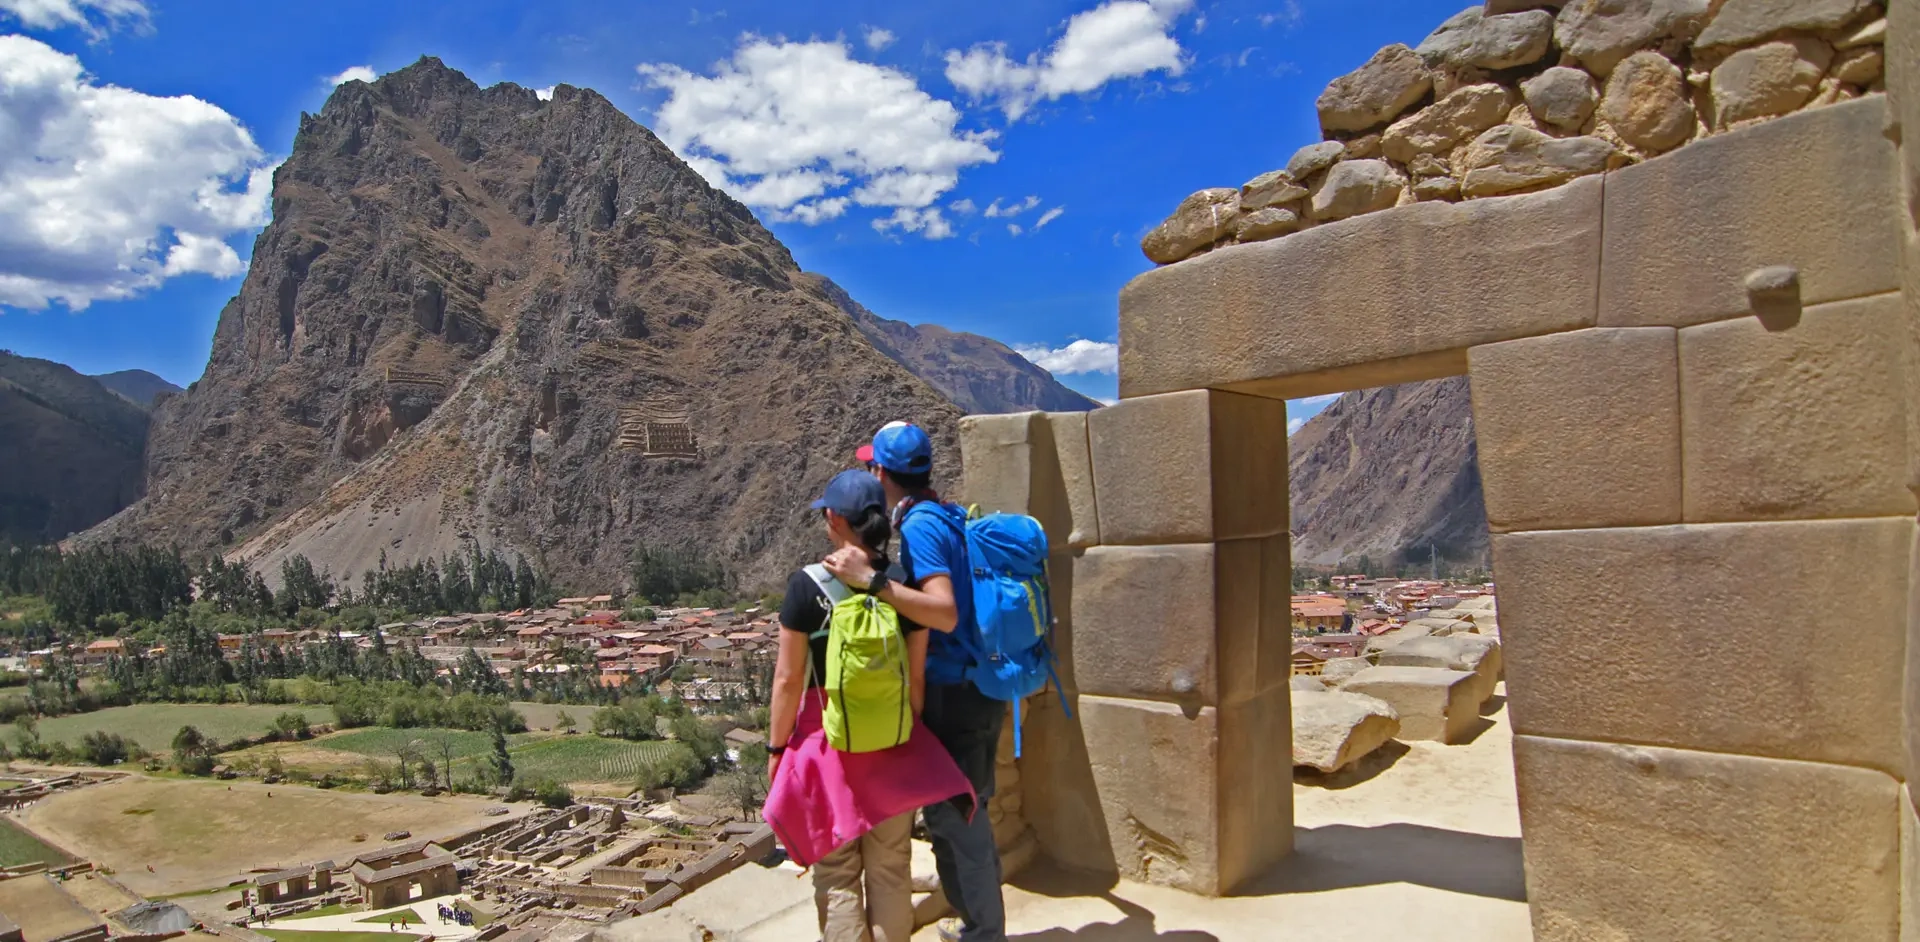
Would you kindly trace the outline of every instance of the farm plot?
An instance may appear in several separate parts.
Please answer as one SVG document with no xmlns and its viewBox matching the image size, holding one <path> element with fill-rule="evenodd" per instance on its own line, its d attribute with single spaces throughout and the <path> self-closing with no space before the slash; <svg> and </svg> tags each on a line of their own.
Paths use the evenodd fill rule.
<svg viewBox="0 0 1920 942">
<path fill-rule="evenodd" d="M 341 732 L 313 741 L 312 746 L 390 760 L 403 747 L 416 743 L 424 755 L 437 761 L 441 757 L 443 744 L 450 744 L 456 759 L 484 755 L 492 751 L 491 733 L 456 729 L 368 727 Z M 508 737 L 509 745 L 526 739 L 525 734 L 513 734 Z"/>
<path fill-rule="evenodd" d="M 137 741 L 145 749 L 151 752 L 164 752 L 170 749 L 173 737 L 182 726 L 193 725 L 203 734 L 222 741 L 262 735 L 270 729 L 275 718 L 284 712 L 300 712 L 313 724 L 330 723 L 333 718 L 330 708 L 307 705 L 188 704 L 153 703 L 110 708 L 94 712 L 42 719 L 38 725 L 39 736 L 47 742 L 61 741 L 75 747 L 87 733 L 98 731 L 115 733 Z"/>
<path fill-rule="evenodd" d="M 550 739 L 512 750 L 511 755 L 517 773 L 534 778 L 548 778 L 561 782 L 597 782 L 626 783 L 636 779 L 642 761 L 648 756 L 669 747 L 666 742 L 634 742 L 590 736 L 572 736 L 558 739 Z"/>
<path fill-rule="evenodd" d="M 11 821 L 0 817 L 0 867 L 13 867 L 36 863 L 43 863 L 50 867 L 62 866 L 74 862 L 71 858 L 45 843 Z"/>
</svg>

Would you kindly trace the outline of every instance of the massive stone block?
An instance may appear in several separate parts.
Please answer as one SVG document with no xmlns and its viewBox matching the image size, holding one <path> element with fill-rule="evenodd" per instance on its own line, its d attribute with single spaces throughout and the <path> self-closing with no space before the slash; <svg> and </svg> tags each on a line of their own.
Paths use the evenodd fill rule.
<svg viewBox="0 0 1920 942">
<path fill-rule="evenodd" d="M 1086 413 L 1028 413 L 968 416 L 961 420 L 963 480 L 958 499 L 988 510 L 1031 514 L 1042 523 L 1054 549 L 1092 545 L 1100 541 L 1088 443 Z"/>
<path fill-rule="evenodd" d="M 1902 889 L 1901 910 L 1902 942 L 1920 942 L 1920 818 L 1910 785 L 1903 786 L 1900 800 L 1901 828 L 1901 881 Z"/>
<path fill-rule="evenodd" d="M 1292 725 L 1292 761 L 1297 766 L 1307 766 L 1330 773 L 1349 765 L 1380 747 L 1399 733 L 1398 714 L 1385 701 L 1369 696 L 1327 689 L 1315 682 L 1316 689 L 1294 689 L 1291 693 Z M 1316 680 L 1303 676 L 1294 680 Z"/>
<path fill-rule="evenodd" d="M 1051 427 L 1056 461 L 1071 523 L 1064 546 L 1074 548 L 1083 548 L 1101 543 L 1089 441 L 1088 414 L 1083 412 L 1047 413 L 1046 418 Z M 1056 538 L 1053 542 L 1055 550 L 1062 545 Z"/>
<path fill-rule="evenodd" d="M 1341 687 L 1344 692 L 1362 694 L 1379 699 L 1389 704 L 1400 717 L 1400 731 L 1397 738 L 1404 740 L 1432 740 L 1450 744 L 1463 741 L 1477 723 L 1479 680 L 1474 672 L 1431 667 L 1403 666 L 1379 666 L 1362 671 L 1351 678 Z"/>
<path fill-rule="evenodd" d="M 1460 203 L 1421 203 L 1313 228 L 1279 240 L 1228 247 L 1135 278 L 1122 292 L 1120 387 L 1124 398 L 1210 386 L 1231 386 L 1264 395 L 1294 397 L 1459 374 L 1471 346 L 1595 325 L 1602 180 L 1593 177 L 1542 193 Z"/>
<path fill-rule="evenodd" d="M 1512 717 L 1517 733 L 1643 743 L 1860 765 L 1899 774 L 1904 763 L 1899 737 L 1908 558 L 1915 527 L 1910 517 L 1859 520 L 1729 524 L 1496 534 L 1493 538 Z"/>
<path fill-rule="evenodd" d="M 1888 110 L 1884 96 L 1869 96 L 1853 102 L 1808 111 L 1739 131 L 1700 140 L 1666 155 L 1607 175 L 1599 296 L 1600 326 L 1683 326 L 1742 315 L 1750 309 L 1744 276 L 1763 266 L 1789 265 L 1799 269 L 1803 303 L 1814 304 L 1884 292 L 1895 288 L 1897 228 L 1893 146 L 1883 133 Z"/>
<path fill-rule="evenodd" d="M 1501 649 L 1498 641 L 1489 637 L 1462 634 L 1442 637 L 1431 636 L 1406 640 L 1383 651 L 1378 660 L 1379 666 L 1434 667 L 1474 673 L 1475 677 L 1470 700 L 1476 707 L 1493 696 L 1501 675 Z"/>
<path fill-rule="evenodd" d="M 1090 696 L 1080 697 L 1079 708 L 1111 848 L 1120 875 L 1209 895 L 1227 894 L 1284 856 L 1292 848 L 1289 692 L 1283 687 L 1236 705 L 1185 710 L 1174 704 Z"/>
<path fill-rule="evenodd" d="M 1689 751 L 1520 736 L 1515 740 L 1514 755 L 1535 938 L 1543 942 L 1601 939 L 1888 940 L 1898 931 L 1898 783 L 1879 771 L 1841 766 Z"/>
<path fill-rule="evenodd" d="M 1029 512 L 1033 496 L 1036 425 L 1043 421 L 1043 413 L 1026 413 L 965 416 L 960 423 L 963 481 L 960 494 L 962 500 L 995 510 Z"/>
<path fill-rule="evenodd" d="M 1797 327 L 1775 332 L 1753 317 L 1687 328 L 1679 332 L 1680 387 L 1682 391 L 1685 515 L 1687 522 L 1910 515 L 1915 512 L 1914 496 L 1906 487 L 1902 299 L 1897 293 L 1806 308 Z"/>
<path fill-rule="evenodd" d="M 1094 694 L 1176 702 L 1194 706 L 1239 701 L 1286 684 L 1290 673 L 1290 609 L 1270 605 L 1271 596 L 1290 590 L 1282 538 L 1160 546 L 1105 546 L 1090 548 L 1077 561 L 1073 578 L 1075 629 L 1091 641 L 1071 648 L 1075 689 Z M 1269 562 L 1269 551 L 1281 558 Z"/>
<path fill-rule="evenodd" d="M 1489 528 L 1496 531 L 1666 524 L 1681 522 L 1680 399 L 1676 331 L 1670 328 L 1599 328 L 1475 347 L 1468 352 L 1476 437 Z"/>
<path fill-rule="evenodd" d="M 1280 400 L 1216 391 L 1199 390 L 1125 401 L 1093 412 L 1088 417 L 1097 510 L 1103 544 L 1169 544 L 1268 536 L 1287 532 L 1288 507 L 1285 406 Z"/>
</svg>

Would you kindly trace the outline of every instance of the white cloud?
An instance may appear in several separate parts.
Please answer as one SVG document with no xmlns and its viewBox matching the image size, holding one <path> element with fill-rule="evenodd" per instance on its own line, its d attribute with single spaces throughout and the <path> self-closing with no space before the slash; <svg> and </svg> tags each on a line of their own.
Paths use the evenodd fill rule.
<svg viewBox="0 0 1920 942">
<path fill-rule="evenodd" d="M 1041 199 L 1036 195 L 1030 195 L 1023 200 L 1015 202 L 1003 207 L 1000 199 L 996 199 L 984 210 L 983 215 L 989 218 L 1010 218 L 1037 207 Z"/>
<path fill-rule="evenodd" d="M 836 41 L 793 42 L 747 35 L 730 58 L 703 75 L 669 64 L 640 65 L 642 79 L 669 94 L 654 116 L 657 134 L 709 181 L 780 220 L 811 222 L 838 217 L 849 204 L 919 211 L 882 218 L 875 227 L 921 233 L 929 238 L 945 238 L 952 227 L 933 205 L 958 183 L 961 170 L 1000 158 L 990 145 L 995 133 L 959 129 L 961 113 L 952 103 L 927 95 L 909 73 L 853 59 L 848 44 Z"/>
<path fill-rule="evenodd" d="M 1010 235 L 1016 237 L 1020 236 L 1023 232 L 1023 228 L 1019 224 L 1013 223 L 1007 224 L 1007 229 Z"/>
<path fill-rule="evenodd" d="M 1303 427 L 1307 420 L 1303 418 L 1294 418 L 1288 420 L 1287 427 L 1287 435 L 1290 436 L 1298 431 Z"/>
<path fill-rule="evenodd" d="M 884 233 L 896 228 L 906 232 L 918 232 L 931 241 L 953 237 L 954 232 L 950 223 L 937 207 L 918 209 L 907 207 L 900 207 L 889 217 L 873 220 L 872 225 L 875 230 Z"/>
<path fill-rule="evenodd" d="M 1303 12 L 1297 0 L 1283 0 L 1279 11 L 1259 15 L 1257 19 L 1263 28 L 1279 25 L 1284 30 L 1290 31 L 1299 27 L 1303 20 Z"/>
<path fill-rule="evenodd" d="M 948 208 L 960 215 L 970 215 L 975 212 L 977 208 L 971 199 L 965 198 L 948 203 Z"/>
<path fill-rule="evenodd" d="M 886 29 L 878 27 L 869 27 L 865 32 L 865 43 L 869 50 L 876 52 L 883 50 L 894 42 L 896 38 L 894 33 Z"/>
<path fill-rule="evenodd" d="M 1323 406 L 1331 403 L 1339 399 L 1344 394 L 1338 393 L 1333 393 L 1308 397 L 1293 401 L 1303 403 L 1309 406 Z"/>
<path fill-rule="evenodd" d="M 1171 33 L 1174 22 L 1192 6 L 1192 0 L 1110 0 L 1070 18 L 1060 39 L 1043 55 L 1037 52 L 1018 62 L 1008 56 L 1005 42 L 980 43 L 965 51 L 949 50 L 945 55 L 947 80 L 976 100 L 996 102 L 1010 120 L 1017 120 L 1040 101 L 1096 91 L 1110 81 L 1161 72 L 1177 76 L 1185 70 L 1185 52 Z"/>
<path fill-rule="evenodd" d="M 535 94 L 538 99 L 542 101 L 551 101 L 553 97 L 556 86 L 552 85 L 536 89 Z"/>
<path fill-rule="evenodd" d="M 149 22 L 149 12 L 142 0 L 0 0 L 0 14 L 10 15 L 26 29 L 49 30 L 67 26 L 78 26 L 96 39 L 109 29 L 127 20 L 142 27 Z M 98 14 L 100 21 L 96 21 L 91 14 Z"/>
<path fill-rule="evenodd" d="M 1048 210 L 1039 217 L 1032 225 L 1033 230 L 1037 231 L 1044 227 L 1064 214 L 1065 210 L 1065 206 L 1059 206 Z"/>
<path fill-rule="evenodd" d="M 92 81 L 78 59 L 24 36 L 0 36 L 0 177 L 0 305 L 40 310 L 56 301 L 76 311 L 95 301 L 130 297 L 173 276 L 195 273 L 231 278 L 245 268 L 225 240 L 263 225 L 268 217 L 273 168 L 246 128 L 219 107 L 189 96 L 162 98 Z"/>
<path fill-rule="evenodd" d="M 358 81 L 371 83 L 377 79 L 377 74 L 369 65 L 355 65 L 327 78 L 327 83 L 331 86 L 337 86 L 350 81 Z"/>
<path fill-rule="evenodd" d="M 1059 375 L 1067 375 L 1096 373 L 1113 374 L 1117 372 L 1118 344 L 1080 339 L 1058 348 L 1050 348 L 1043 345 L 1015 347 L 1017 353 L 1052 373 Z"/>
</svg>

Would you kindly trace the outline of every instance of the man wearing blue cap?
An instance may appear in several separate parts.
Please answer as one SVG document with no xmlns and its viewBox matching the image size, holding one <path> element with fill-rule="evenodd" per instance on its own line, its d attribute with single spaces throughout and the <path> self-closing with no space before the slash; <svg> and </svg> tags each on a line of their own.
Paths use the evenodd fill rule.
<svg viewBox="0 0 1920 942">
<path fill-rule="evenodd" d="M 963 531 L 941 512 L 939 497 L 931 486 L 932 444 L 925 430 L 911 424 L 891 423 L 872 439 L 871 459 L 893 512 L 907 584 L 900 586 L 874 570 L 865 555 L 853 550 L 839 550 L 823 562 L 836 577 L 853 586 L 876 585 L 872 592 L 914 623 L 930 628 L 923 719 L 972 783 L 981 809 L 994 792 L 996 754 L 1007 705 L 983 695 L 965 676 L 974 659 L 963 633 L 974 629 L 970 592 L 962 591 L 969 571 Z M 923 808 L 944 893 L 959 917 L 940 926 L 942 942 L 1002 942 L 1006 939 L 1001 864 L 988 814 L 968 814 L 951 802 Z"/>
</svg>

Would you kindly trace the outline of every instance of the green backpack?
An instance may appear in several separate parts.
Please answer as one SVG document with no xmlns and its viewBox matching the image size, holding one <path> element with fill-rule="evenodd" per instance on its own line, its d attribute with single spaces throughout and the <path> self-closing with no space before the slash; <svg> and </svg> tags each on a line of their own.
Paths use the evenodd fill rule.
<svg viewBox="0 0 1920 942">
<path fill-rule="evenodd" d="M 877 752 L 908 741 L 913 727 L 907 646 L 894 608 L 870 595 L 856 594 L 817 563 L 804 568 L 832 605 L 827 621 L 827 677 L 818 685 L 825 695 L 823 721 L 829 745 L 838 751 L 853 753 Z"/>
</svg>

